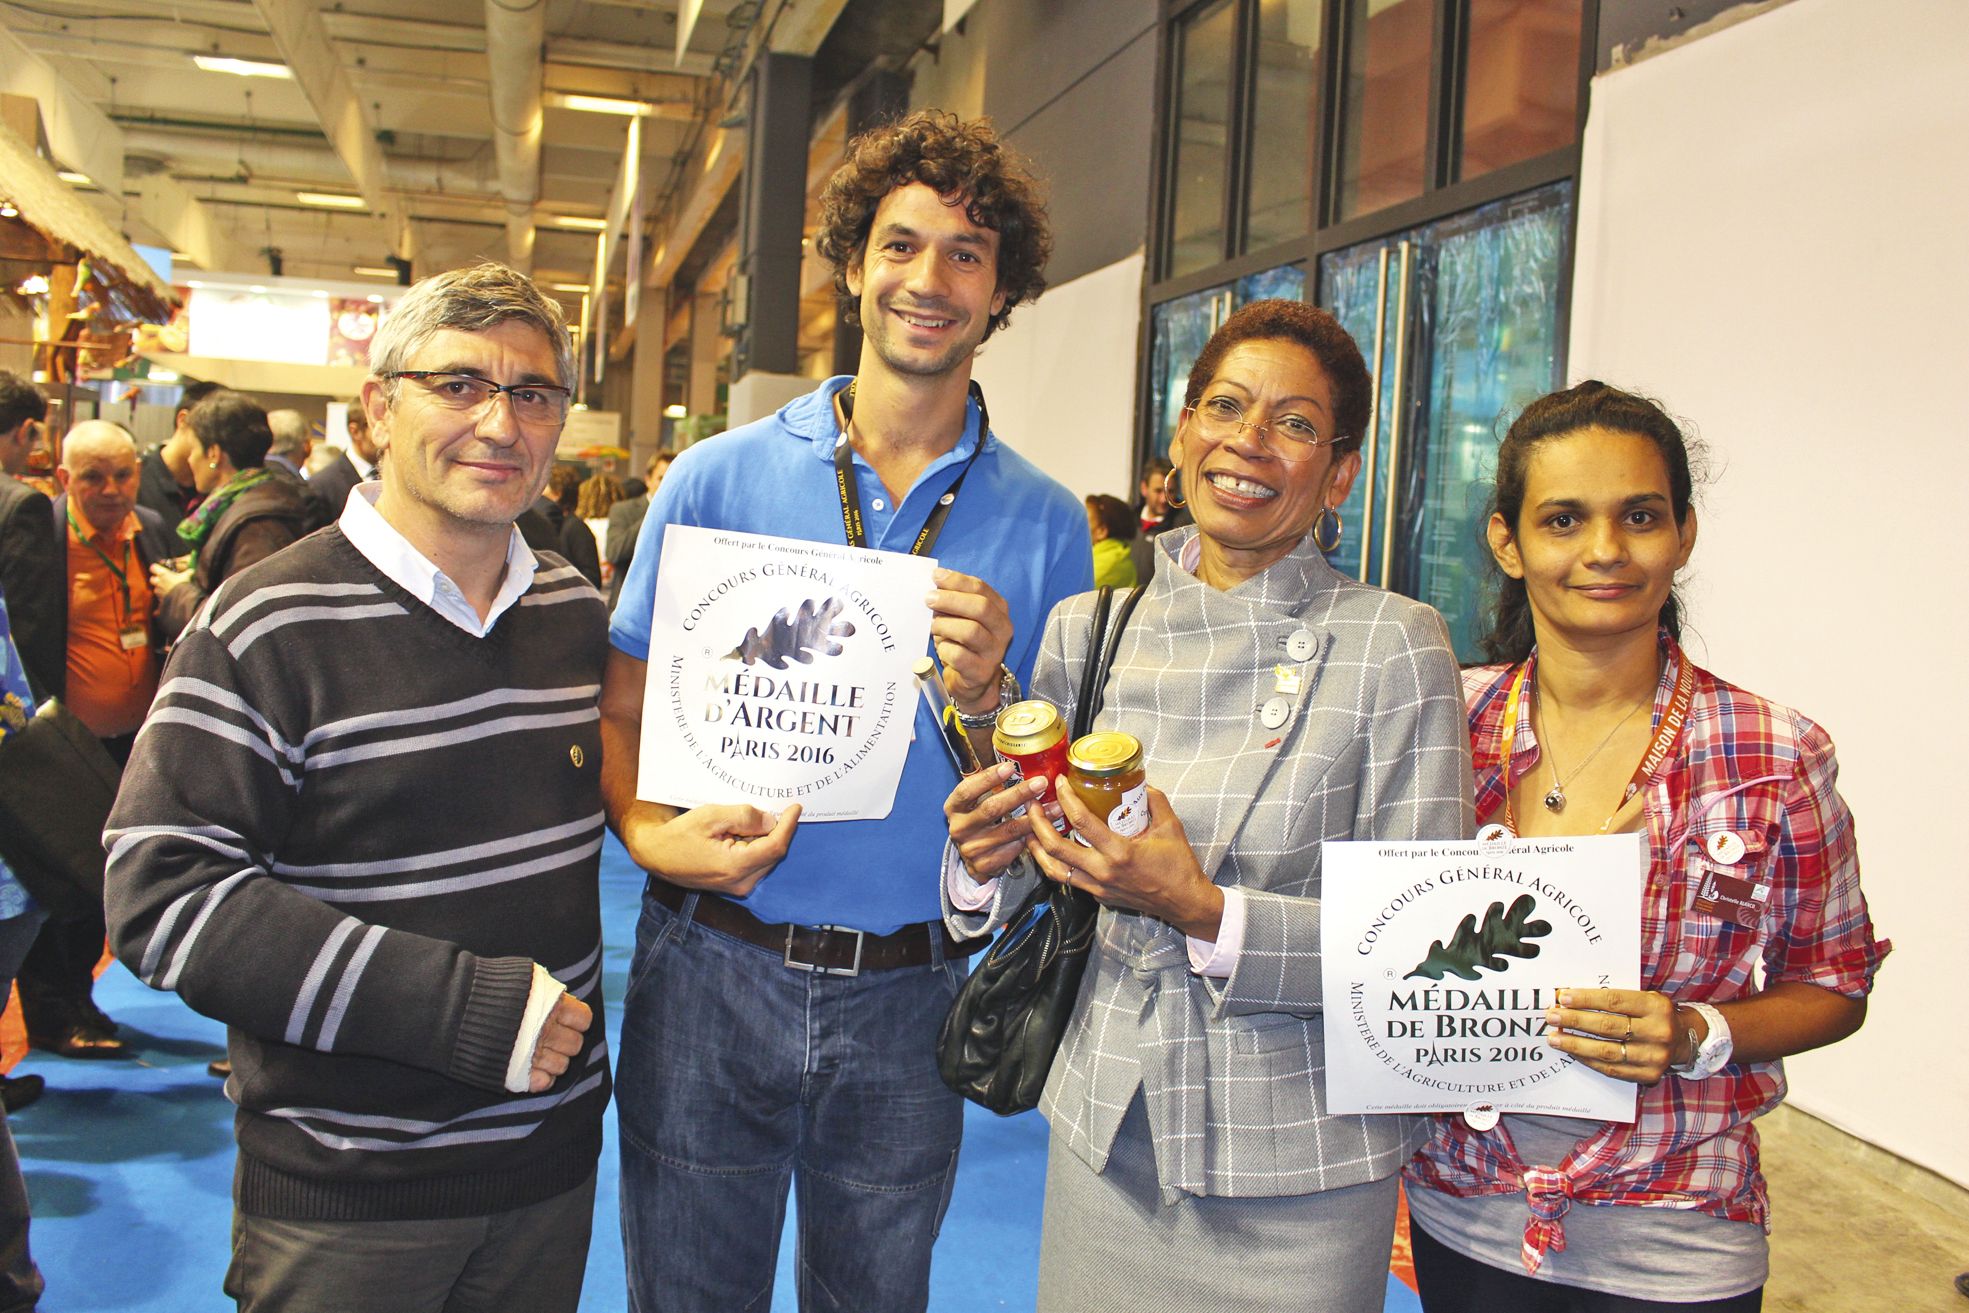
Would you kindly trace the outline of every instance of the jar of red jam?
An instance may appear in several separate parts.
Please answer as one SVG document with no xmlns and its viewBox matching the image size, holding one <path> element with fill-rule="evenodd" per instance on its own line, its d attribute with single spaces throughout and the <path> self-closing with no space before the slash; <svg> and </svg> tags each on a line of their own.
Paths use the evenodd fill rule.
<svg viewBox="0 0 1969 1313">
<path fill-rule="evenodd" d="M 1133 735 L 1118 731 L 1097 731 L 1075 741 L 1069 750 L 1067 783 L 1079 800 L 1115 834 L 1130 838 L 1144 831 L 1149 821 L 1142 745 Z M 1085 843 L 1077 833 L 1075 839 Z"/>
<path fill-rule="evenodd" d="M 1057 782 L 1068 773 L 1067 728 L 1057 708 L 1045 700 L 1033 699 L 1012 704 L 999 713 L 993 736 L 993 746 L 999 757 L 1014 764 L 1015 779 L 1044 778 L 1048 787 L 1036 800 L 1042 807 L 1055 801 Z M 1063 819 L 1055 819 L 1055 828 L 1064 833 L 1069 829 Z"/>
</svg>

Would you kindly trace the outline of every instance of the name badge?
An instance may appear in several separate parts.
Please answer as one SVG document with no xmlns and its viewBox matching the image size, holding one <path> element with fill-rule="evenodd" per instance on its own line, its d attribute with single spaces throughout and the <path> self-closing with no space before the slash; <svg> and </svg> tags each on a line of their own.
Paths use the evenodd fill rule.
<svg viewBox="0 0 1969 1313">
<path fill-rule="evenodd" d="M 1693 904 L 1698 911 L 1722 917 L 1741 927 L 1754 928 L 1758 923 L 1770 893 L 1769 884 L 1755 884 L 1741 877 L 1711 868 L 1703 871 Z"/>
<path fill-rule="evenodd" d="M 119 638 L 122 649 L 127 652 L 147 648 L 149 644 L 148 632 L 146 627 L 139 625 L 131 625 L 120 630 Z"/>
</svg>

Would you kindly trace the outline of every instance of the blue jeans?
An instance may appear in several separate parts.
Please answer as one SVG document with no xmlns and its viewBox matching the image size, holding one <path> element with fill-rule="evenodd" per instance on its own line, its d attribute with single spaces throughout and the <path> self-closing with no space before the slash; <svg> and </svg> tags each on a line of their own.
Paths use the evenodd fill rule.
<svg viewBox="0 0 1969 1313">
<path fill-rule="evenodd" d="M 845 977 L 790 970 L 778 955 L 697 925 L 646 896 L 624 1006 L 616 1095 L 620 1125 L 622 1221 L 630 1308 L 638 1313 L 728 1313 L 769 1309 L 789 1183 L 797 1187 L 799 1304 L 803 1312 L 906 1313 L 927 1308 L 930 1255 L 955 1176 L 963 1103 L 937 1078 L 934 1040 L 965 970 L 960 960 Z"/>
</svg>

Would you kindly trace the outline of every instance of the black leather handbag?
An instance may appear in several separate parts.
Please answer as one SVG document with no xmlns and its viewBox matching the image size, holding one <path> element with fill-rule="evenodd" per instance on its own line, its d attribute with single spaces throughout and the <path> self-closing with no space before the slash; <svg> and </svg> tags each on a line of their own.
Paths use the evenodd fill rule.
<svg viewBox="0 0 1969 1313">
<path fill-rule="evenodd" d="M 1042 878 L 968 977 L 945 1018 L 938 1042 L 939 1073 L 946 1085 L 965 1098 L 1003 1116 L 1036 1107 L 1050 1067 L 1076 1003 L 1099 912 L 1099 904 L 1085 892 Z M 1088 732 L 1101 704 L 1106 680 L 1122 632 L 1143 590 L 1140 586 L 1128 593 L 1110 621 L 1112 589 L 1103 587 L 1097 595 L 1092 635 L 1083 667 L 1072 731 L 1074 740 Z"/>
<path fill-rule="evenodd" d="M 49 698 L 23 728 L 0 740 L 0 854 L 26 889 L 56 919 L 77 919 L 101 913 L 106 859 L 101 836 L 120 782 L 120 769 L 85 725 L 59 701 Z"/>
</svg>

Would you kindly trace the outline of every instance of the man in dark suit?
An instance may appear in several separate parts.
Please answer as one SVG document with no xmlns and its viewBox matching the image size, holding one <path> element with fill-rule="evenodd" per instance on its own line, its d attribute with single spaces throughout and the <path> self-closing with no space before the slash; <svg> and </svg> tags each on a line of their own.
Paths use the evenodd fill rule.
<svg viewBox="0 0 1969 1313">
<path fill-rule="evenodd" d="M 189 428 L 189 414 L 206 398 L 225 389 L 222 384 L 209 381 L 197 381 L 184 386 L 172 437 L 143 455 L 140 467 L 140 480 L 137 501 L 160 517 L 166 531 L 174 530 L 194 506 L 198 498 L 191 461 L 198 448 Z"/>
<path fill-rule="evenodd" d="M 9 372 L 0 371 L 0 590 L 7 596 L 14 637 L 37 700 L 65 695 L 65 589 L 58 539 L 51 529 L 49 498 L 14 476 L 26 471 L 29 453 L 41 436 L 46 414 L 46 401 L 31 383 Z"/>
<path fill-rule="evenodd" d="M 382 453 L 371 439 L 367 417 L 359 400 L 352 400 L 347 409 L 346 424 L 350 445 L 337 459 L 316 472 L 309 480 L 328 512 L 330 522 L 338 519 L 346 503 L 349 492 L 357 483 L 377 477 L 377 465 Z"/>
<path fill-rule="evenodd" d="M 311 532 L 330 523 L 339 515 L 341 504 L 337 503 L 331 512 L 321 489 L 307 481 L 303 474 L 313 442 L 307 420 L 299 410 L 279 409 L 267 412 L 267 421 L 273 436 L 273 443 L 264 460 L 263 467 L 273 478 L 287 484 L 300 494 L 308 510 L 306 531 Z"/>
<path fill-rule="evenodd" d="M 1152 578 L 1155 566 L 1154 538 L 1162 533 L 1194 523 L 1185 504 L 1172 505 L 1168 500 L 1167 483 L 1173 466 L 1165 457 L 1151 457 L 1143 467 L 1139 484 L 1140 499 L 1137 504 L 1141 530 L 1129 546 L 1139 582 L 1145 584 Z"/>
</svg>

